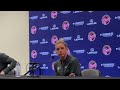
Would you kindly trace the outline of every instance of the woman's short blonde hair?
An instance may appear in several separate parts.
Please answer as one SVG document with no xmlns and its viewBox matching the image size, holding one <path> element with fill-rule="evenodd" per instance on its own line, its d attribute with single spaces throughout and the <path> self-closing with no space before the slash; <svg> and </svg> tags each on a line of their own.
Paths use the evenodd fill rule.
<svg viewBox="0 0 120 90">
<path fill-rule="evenodd" d="M 55 45 L 61 43 L 62 43 L 66 46 L 64 47 L 68 47 L 67 43 L 62 39 L 64 38 L 60 38 L 55 44 Z"/>
</svg>

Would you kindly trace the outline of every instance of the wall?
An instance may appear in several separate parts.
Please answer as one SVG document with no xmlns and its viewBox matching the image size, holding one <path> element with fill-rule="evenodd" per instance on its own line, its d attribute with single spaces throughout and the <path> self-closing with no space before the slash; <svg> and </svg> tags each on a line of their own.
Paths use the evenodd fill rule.
<svg viewBox="0 0 120 90">
<path fill-rule="evenodd" d="M 20 62 L 21 66 L 21 74 L 23 75 L 26 71 L 26 65 L 28 64 L 29 60 L 29 32 L 28 33 L 29 29 L 29 19 L 28 14 L 29 16 L 28 12 L 29 13 L 28 11 L 0 11 L 0 52 L 5 53 L 11 57 L 15 59 Z"/>
<path fill-rule="evenodd" d="M 30 47 L 30 51 L 32 54 L 30 57 L 30 62 L 46 62 L 50 59 L 51 55 L 56 57 L 48 63 L 42 64 L 41 65 L 41 69 L 42 69 L 40 73 L 42 75 L 55 75 L 54 70 L 54 68 L 52 68 L 54 61 L 58 60 L 59 58 L 55 52 L 54 51 L 54 44 L 59 38 L 63 38 L 66 43 L 67 43 L 69 48 L 68 53 L 71 53 L 70 54 L 78 59 L 81 66 L 81 70 L 90 68 L 99 70 L 101 75 L 100 76 L 120 77 L 120 11 L 29 11 L 30 18 L 29 21 L 30 27 L 32 32 L 30 34 L 30 42 L 31 40 Z M 38 68 L 34 74 L 39 75 L 39 69 Z M 38 18 L 33 18 L 33 16 L 35 16 L 38 15 Z"/>
</svg>

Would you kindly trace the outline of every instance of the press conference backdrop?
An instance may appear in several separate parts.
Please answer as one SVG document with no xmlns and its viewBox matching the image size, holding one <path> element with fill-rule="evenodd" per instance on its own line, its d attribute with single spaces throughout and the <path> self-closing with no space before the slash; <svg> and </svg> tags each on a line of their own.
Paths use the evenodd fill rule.
<svg viewBox="0 0 120 90">
<path fill-rule="evenodd" d="M 36 75 L 50 75 L 54 76 L 55 75 L 53 66 L 54 60 L 55 62 L 59 58 L 55 51 L 54 50 L 54 45 L 56 41 L 60 38 L 64 39 L 68 45 L 69 49 L 68 54 L 70 54 L 78 58 L 79 61 L 81 66 L 81 70 L 89 68 L 92 68 L 100 70 L 101 74 L 101 76 L 110 77 L 119 77 L 120 75 L 120 11 L 29 11 L 29 39 L 30 53 L 29 51 L 30 62 L 39 62 L 40 64 L 40 68 L 36 69 L 35 72 Z M 56 56 L 50 61 L 49 61 L 53 55 L 54 56 Z"/>
</svg>

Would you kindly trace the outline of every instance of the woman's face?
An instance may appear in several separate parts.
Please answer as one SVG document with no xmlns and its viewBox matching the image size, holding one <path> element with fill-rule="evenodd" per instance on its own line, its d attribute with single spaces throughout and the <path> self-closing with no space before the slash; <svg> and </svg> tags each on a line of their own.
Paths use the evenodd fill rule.
<svg viewBox="0 0 120 90">
<path fill-rule="evenodd" d="M 56 52 L 61 58 L 65 58 L 68 52 L 67 53 L 68 49 L 69 48 L 65 47 L 66 46 L 62 43 L 59 43 L 55 45 Z"/>
</svg>

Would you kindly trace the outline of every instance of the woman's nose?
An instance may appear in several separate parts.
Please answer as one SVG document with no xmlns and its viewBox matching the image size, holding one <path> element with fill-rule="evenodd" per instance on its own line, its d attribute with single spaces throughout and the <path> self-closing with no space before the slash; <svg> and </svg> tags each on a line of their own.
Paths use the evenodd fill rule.
<svg viewBox="0 0 120 90">
<path fill-rule="evenodd" d="M 60 49 L 60 52 L 62 52 L 62 49 Z"/>
</svg>

